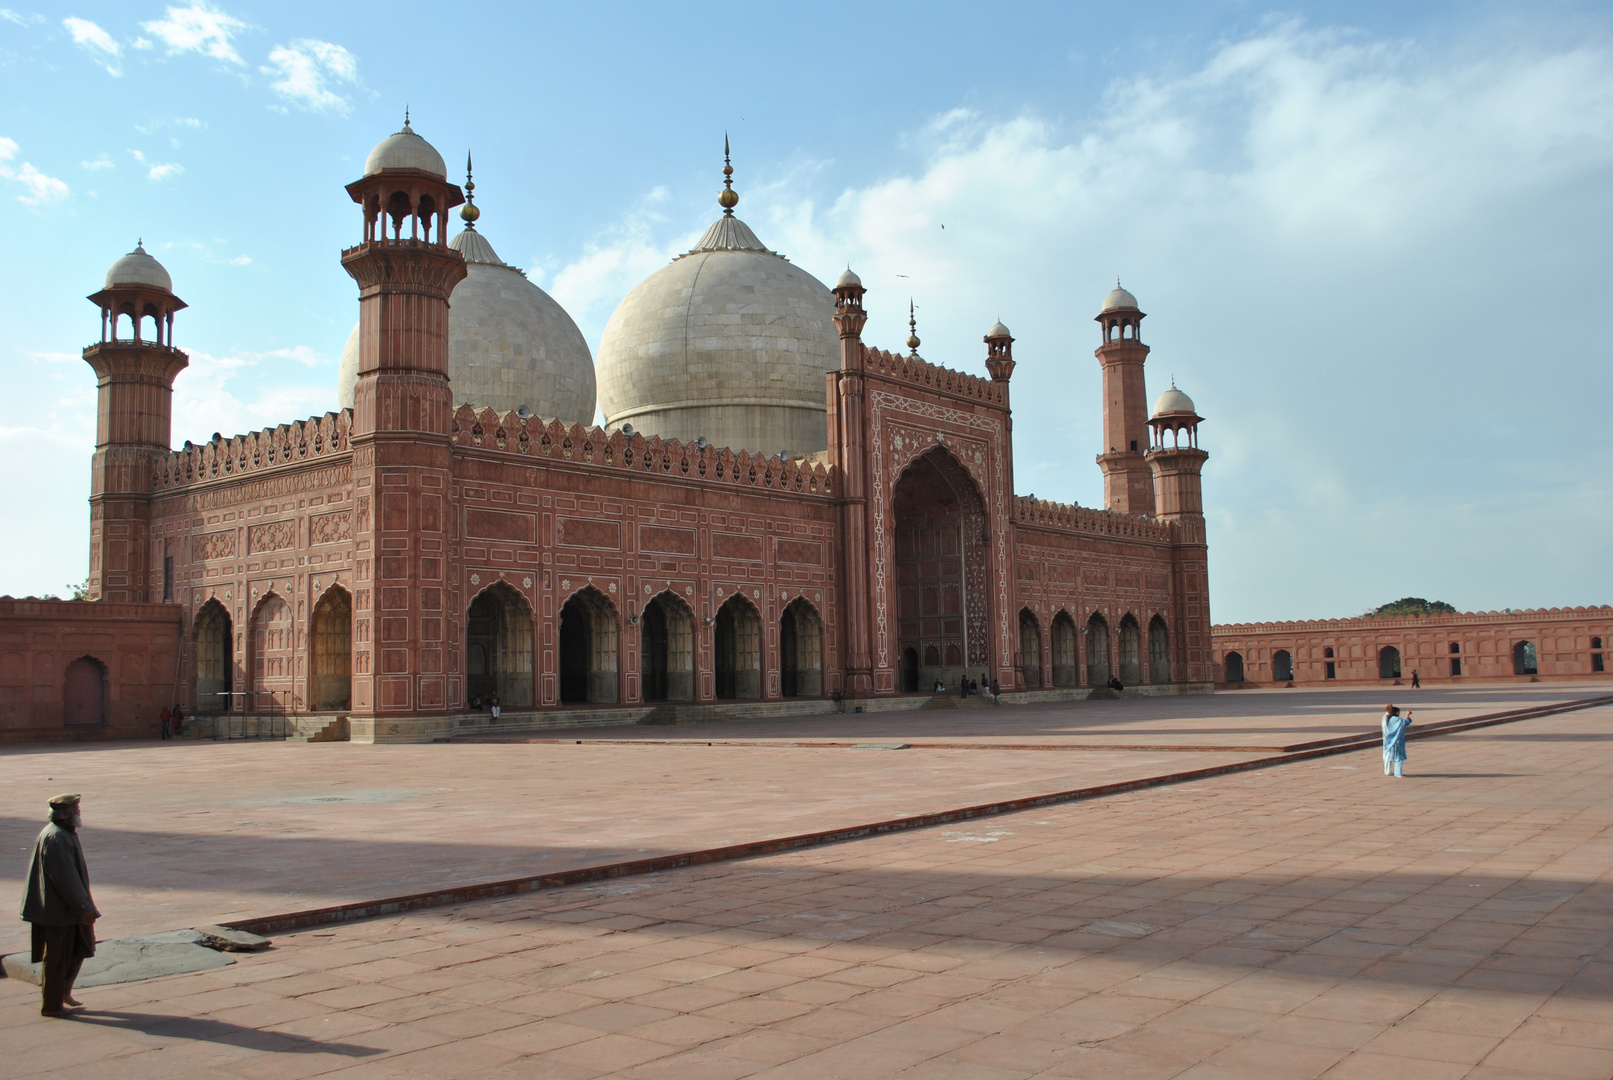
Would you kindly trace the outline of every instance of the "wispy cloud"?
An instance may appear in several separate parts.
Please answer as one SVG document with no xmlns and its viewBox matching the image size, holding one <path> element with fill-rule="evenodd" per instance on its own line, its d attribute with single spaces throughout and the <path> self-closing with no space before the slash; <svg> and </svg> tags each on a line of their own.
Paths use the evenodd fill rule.
<svg viewBox="0 0 1613 1080">
<path fill-rule="evenodd" d="M 0 177 L 23 185 L 27 190 L 26 194 L 17 195 L 17 200 L 25 205 L 36 208 L 66 199 L 70 193 L 68 185 L 59 179 L 44 174 L 26 161 L 17 167 L 10 164 L 20 147 L 13 139 L 0 137 Z"/>
<path fill-rule="evenodd" d="M 182 165 L 175 163 L 163 163 L 151 167 L 148 171 L 148 178 L 154 180 L 165 180 L 182 173 L 184 169 Z"/>
<path fill-rule="evenodd" d="M 584 254 L 555 273 L 549 291 L 586 330 L 602 327 L 612 308 L 631 287 L 679 253 L 689 248 L 699 233 L 686 230 L 671 231 L 666 209 L 668 190 L 658 186 L 647 193 L 617 221 L 588 243 Z M 544 277 L 540 267 L 528 272 L 535 281 Z"/>
<path fill-rule="evenodd" d="M 193 51 L 221 60 L 239 64 L 244 62 L 231 43 L 233 36 L 248 28 L 248 24 L 207 3 L 196 2 L 187 7 L 168 6 L 163 19 L 141 23 L 142 29 L 167 45 L 170 55 Z"/>
<path fill-rule="evenodd" d="M 121 75 L 121 68 L 116 62 L 121 54 L 121 46 L 110 34 L 94 22 L 75 17 L 68 17 L 63 20 L 63 26 L 69 31 L 74 43 L 97 57 L 103 64 L 108 73 L 116 76 Z"/>
<path fill-rule="evenodd" d="M 277 46 L 269 55 L 269 64 L 260 69 L 272 78 L 271 87 L 283 98 L 300 108 L 310 111 L 346 114 L 352 106 L 348 100 L 330 88 L 332 83 L 357 85 L 357 58 L 341 45 L 312 39 L 299 39 L 286 46 Z"/>
<path fill-rule="evenodd" d="M 85 160 L 81 162 L 81 166 L 86 170 L 95 171 L 114 168 L 114 163 L 105 153 L 96 159 L 92 160 Z"/>
<path fill-rule="evenodd" d="M 0 19 L 21 26 L 26 27 L 43 24 L 46 20 L 44 16 L 34 13 L 22 14 L 10 9 L 0 8 Z"/>
</svg>

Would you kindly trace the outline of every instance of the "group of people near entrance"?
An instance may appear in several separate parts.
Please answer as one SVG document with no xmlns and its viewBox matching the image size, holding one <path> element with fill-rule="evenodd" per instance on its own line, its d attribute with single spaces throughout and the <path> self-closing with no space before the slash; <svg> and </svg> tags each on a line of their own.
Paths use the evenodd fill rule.
<svg viewBox="0 0 1613 1080">
<path fill-rule="evenodd" d="M 987 673 L 983 672 L 979 681 L 965 675 L 960 677 L 959 696 L 965 698 L 982 693 L 982 687 L 993 699 L 994 703 L 999 703 L 1000 685 L 993 681 L 989 681 Z M 934 693 L 946 693 L 947 689 L 943 680 L 937 679 L 934 685 Z"/>
<path fill-rule="evenodd" d="M 166 708 L 162 710 L 159 717 L 161 726 L 160 738 L 165 739 L 182 737 L 185 718 L 182 709 L 178 704 L 171 709 Z"/>
</svg>

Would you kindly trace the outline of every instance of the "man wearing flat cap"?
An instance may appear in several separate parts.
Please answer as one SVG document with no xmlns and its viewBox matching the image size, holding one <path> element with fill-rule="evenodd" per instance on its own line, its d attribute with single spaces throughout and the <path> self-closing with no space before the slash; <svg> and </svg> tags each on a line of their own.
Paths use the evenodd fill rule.
<svg viewBox="0 0 1613 1080">
<path fill-rule="evenodd" d="M 94 922 L 100 915 L 91 897 L 86 863 L 77 833 L 80 822 L 80 794 L 62 794 L 49 800 L 51 820 L 37 837 L 32 853 L 21 915 L 32 927 L 31 961 L 42 962 L 42 1014 L 50 1017 L 64 1014 L 64 1005 L 81 1006 L 71 992 L 84 959 L 95 954 Z"/>
</svg>

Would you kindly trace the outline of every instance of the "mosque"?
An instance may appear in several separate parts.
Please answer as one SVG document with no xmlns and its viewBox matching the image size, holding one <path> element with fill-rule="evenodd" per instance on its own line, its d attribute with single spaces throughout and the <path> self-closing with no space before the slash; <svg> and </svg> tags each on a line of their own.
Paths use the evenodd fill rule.
<svg viewBox="0 0 1613 1080">
<path fill-rule="evenodd" d="M 1019 700 L 1085 696 L 1111 679 L 1153 693 L 1207 692 L 1214 684 L 1197 411 L 1174 385 L 1148 407 L 1139 302 L 1118 285 L 1099 305 L 1096 355 L 1103 373 L 1103 510 L 1015 495 L 1010 394 L 1015 339 L 1000 321 L 983 335 L 984 378 L 927 363 L 915 331 L 902 353 L 863 342 L 866 289 L 849 268 L 830 287 L 767 246 L 737 215 L 732 166 L 725 163 L 719 215 L 697 244 L 630 290 L 608 322 L 595 356 L 566 310 L 499 255 L 479 226 L 473 183 L 453 184 L 441 155 L 407 124 L 370 152 L 361 177 L 347 185 L 359 238 L 339 256 L 359 288 L 359 316 L 341 360 L 338 412 L 172 450 L 171 390 L 189 362 L 172 335 L 183 304 L 166 270 L 140 247 L 116 262 L 95 294 L 102 334 L 83 354 L 98 379 L 98 428 L 92 468 L 90 603 L 7 600 L 0 646 L 0 736 L 150 735 L 159 710 L 177 700 L 191 716 L 290 717 L 305 734 L 340 730 L 356 741 L 427 741 L 485 725 L 496 699 L 502 725 L 548 726 L 917 706 L 971 678 Z"/>
</svg>

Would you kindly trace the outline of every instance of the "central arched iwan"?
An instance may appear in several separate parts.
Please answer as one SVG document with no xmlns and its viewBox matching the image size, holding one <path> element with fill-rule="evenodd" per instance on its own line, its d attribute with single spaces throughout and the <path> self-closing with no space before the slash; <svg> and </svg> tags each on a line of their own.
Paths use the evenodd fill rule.
<svg viewBox="0 0 1613 1080">
<path fill-rule="evenodd" d="M 961 463 L 944 447 L 934 447 L 909 464 L 896 483 L 893 496 L 899 654 L 911 649 L 926 660 L 918 682 L 928 687 L 938 679 L 951 686 L 969 670 L 985 670 L 989 656 L 986 517 L 980 492 Z M 927 662 L 932 650 L 942 662 L 938 667 Z"/>
</svg>

